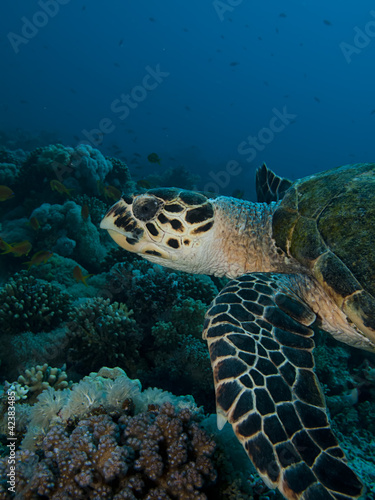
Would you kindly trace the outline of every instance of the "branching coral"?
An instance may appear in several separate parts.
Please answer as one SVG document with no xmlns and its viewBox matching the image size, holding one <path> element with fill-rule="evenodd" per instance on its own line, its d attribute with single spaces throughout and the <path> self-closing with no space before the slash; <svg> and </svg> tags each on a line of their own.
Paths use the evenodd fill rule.
<svg viewBox="0 0 375 500">
<path fill-rule="evenodd" d="M 131 178 L 130 173 L 128 167 L 124 162 L 117 158 L 110 157 L 106 157 L 106 160 L 110 162 L 113 166 L 112 171 L 108 175 L 106 179 L 109 183 L 113 183 L 115 180 L 120 185 L 123 190 L 127 187 L 126 185 L 130 182 Z"/>
<path fill-rule="evenodd" d="M 215 444 L 197 423 L 193 414 L 187 408 L 177 412 L 170 403 L 132 417 L 127 410 L 112 416 L 105 413 L 89 416 L 68 426 L 58 422 L 47 432 L 37 452 L 16 451 L 17 491 L 19 497 L 26 500 L 43 496 L 50 498 L 100 499 L 112 498 L 202 500 L 206 499 L 216 475 L 212 460 Z M 6 477 L 6 459 L 0 459 L 0 472 Z M 0 498 L 8 499 L 5 487 L 0 484 Z"/>
<path fill-rule="evenodd" d="M 61 390 L 69 387 L 68 377 L 64 369 L 65 367 L 61 368 L 51 367 L 46 363 L 42 365 L 37 365 L 25 370 L 24 374 L 20 375 L 17 380 L 17 383 L 28 391 L 28 402 L 30 402 L 30 398 L 36 398 L 41 392 L 49 387 L 52 387 L 56 390 Z"/>
<path fill-rule="evenodd" d="M 172 272 L 144 260 L 136 259 L 128 259 L 129 253 L 124 252 L 123 258 L 125 262 L 119 263 L 112 267 L 109 281 L 112 286 L 113 294 L 116 300 L 126 302 L 134 311 L 134 317 L 141 325 L 150 327 L 158 321 L 163 319 L 163 313 L 175 305 L 181 304 L 186 299 L 190 297 L 207 305 L 211 302 L 218 292 L 217 288 L 209 277 L 189 275 L 181 272 Z"/>
<path fill-rule="evenodd" d="M 156 377 L 163 382 L 162 386 L 179 394 L 190 392 L 200 401 L 204 399 L 208 409 L 211 405 L 207 404 L 214 390 L 210 360 L 206 344 L 201 337 L 202 328 L 206 307 L 200 300 L 185 299 L 180 305 L 174 305 L 166 315 L 168 322 L 159 321 L 151 329 L 155 344 L 159 348 L 154 356 L 152 375 L 144 374 L 145 383 L 151 383 L 151 377 Z"/>
<path fill-rule="evenodd" d="M 109 209 L 110 204 L 104 202 L 98 198 L 94 196 L 88 196 L 86 194 L 74 196 L 74 202 L 81 206 L 87 205 L 88 209 L 89 215 L 92 222 L 97 226 L 99 226 L 100 222 L 108 209 Z M 83 219 L 81 223 L 86 223 Z"/>
<path fill-rule="evenodd" d="M 25 271 L 14 276 L 0 291 L 0 320 L 3 333 L 17 334 L 26 331 L 37 333 L 41 331 L 48 331 L 59 325 L 65 319 L 70 303 L 70 298 L 60 287 L 29 275 Z"/>
<path fill-rule="evenodd" d="M 142 332 L 142 364 L 137 364 L 137 371 L 130 371 L 131 375 L 139 378 L 148 385 L 152 385 L 153 378 L 157 377 L 162 388 L 179 394 L 190 392 L 201 404 L 212 400 L 212 377 L 207 348 L 201 338 L 204 316 L 208 305 L 217 293 L 217 289 L 211 278 L 200 276 L 191 276 L 184 273 L 169 271 L 145 261 L 128 257 L 129 253 L 124 254 L 125 262 L 114 265 L 109 273 L 108 290 L 114 299 L 124 302 L 134 311 L 134 317 Z"/>
<path fill-rule="evenodd" d="M 17 473 L 17 496 L 26 500 L 43 496 L 47 498 L 106 499 L 130 499 L 157 498 L 191 500 L 204 500 L 214 486 L 216 475 L 213 463 L 215 444 L 199 424 L 201 414 L 191 398 L 177 398 L 170 394 L 157 390 L 141 392 L 140 381 L 129 379 L 120 368 L 103 368 L 97 373 L 92 373 L 70 389 L 59 390 L 49 387 L 40 394 L 37 403 L 29 409 L 30 419 L 29 429 L 22 443 L 22 450 L 16 451 L 15 462 Z M 9 463 L 5 456 L 0 462 L 0 476 L 4 479 L 9 471 Z M 10 498 L 4 481 L 0 481 L 0 499 Z M 16 414 L 19 407 L 25 407 L 29 405 L 17 403 Z"/>
<path fill-rule="evenodd" d="M 103 365 L 115 365 L 119 363 L 130 373 L 134 373 L 134 363 L 138 358 L 138 350 L 141 340 L 141 335 L 136 323 L 131 317 L 132 312 L 128 310 L 125 304 L 116 303 L 111 304 L 109 299 L 96 298 L 84 300 L 69 313 L 67 326 L 68 334 L 71 338 L 70 343 L 69 356 L 70 360 L 81 366 L 86 364 L 93 369 L 97 369 Z"/>
</svg>

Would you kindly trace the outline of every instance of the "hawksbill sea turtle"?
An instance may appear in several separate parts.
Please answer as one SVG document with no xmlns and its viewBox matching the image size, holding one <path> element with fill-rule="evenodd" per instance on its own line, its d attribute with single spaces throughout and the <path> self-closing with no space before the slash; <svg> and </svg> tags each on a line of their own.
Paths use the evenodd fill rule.
<svg viewBox="0 0 375 500">
<path fill-rule="evenodd" d="M 120 246 L 155 263 L 186 272 L 228 277 L 232 279 L 216 297 L 206 314 L 203 337 L 208 343 L 215 384 L 218 428 L 229 422 L 263 480 L 271 488 L 278 488 L 287 499 L 320 500 L 340 500 L 358 498 L 362 493 L 362 483 L 348 466 L 327 419 L 324 397 L 313 369 L 313 324 L 317 325 L 340 341 L 370 351 L 375 351 L 375 163 L 342 166 L 292 182 L 279 177 L 264 165 L 256 173 L 258 203 L 221 196 L 212 199 L 200 193 L 174 188 L 156 188 L 140 194 L 124 195 L 106 214 L 101 225 Z"/>
</svg>

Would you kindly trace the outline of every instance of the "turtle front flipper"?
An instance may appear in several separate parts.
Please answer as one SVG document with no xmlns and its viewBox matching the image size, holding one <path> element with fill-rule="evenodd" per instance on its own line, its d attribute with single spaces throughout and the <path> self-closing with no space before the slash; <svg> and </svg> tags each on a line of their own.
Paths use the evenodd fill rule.
<svg viewBox="0 0 375 500">
<path fill-rule="evenodd" d="M 203 336 L 208 342 L 214 377 L 219 425 L 226 419 L 231 423 L 236 434 L 265 483 L 271 488 L 277 487 L 287 499 L 319 500 L 332 499 L 340 500 L 359 498 L 363 486 L 354 473 L 346 464 L 344 454 L 330 428 L 325 409 L 325 402 L 317 379 L 313 371 L 313 330 L 309 327 L 315 320 L 315 314 L 293 291 L 292 281 L 296 276 L 273 274 L 254 273 L 245 275 L 228 283 L 214 301 L 207 313 Z"/>
</svg>

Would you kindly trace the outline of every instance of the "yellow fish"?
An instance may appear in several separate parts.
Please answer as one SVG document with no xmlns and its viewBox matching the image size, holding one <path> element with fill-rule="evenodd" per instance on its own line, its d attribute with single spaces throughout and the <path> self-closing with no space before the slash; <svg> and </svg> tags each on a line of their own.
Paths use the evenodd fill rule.
<svg viewBox="0 0 375 500">
<path fill-rule="evenodd" d="M 148 155 L 147 158 L 150 163 L 156 163 L 160 165 L 161 158 L 160 160 L 159 156 L 155 153 L 152 153 Z"/>
<path fill-rule="evenodd" d="M 82 272 L 82 270 L 77 264 L 73 270 L 73 275 L 76 281 L 79 282 L 81 281 L 85 286 L 88 286 L 86 282 L 86 281 L 89 277 L 93 276 L 93 274 L 89 274 L 84 276 Z"/>
<path fill-rule="evenodd" d="M 28 266 L 28 271 L 33 265 L 37 266 L 41 264 L 41 263 L 45 263 L 52 257 L 53 253 L 49 251 L 38 251 L 32 256 L 30 261 L 23 263 L 23 264 Z"/>
<path fill-rule="evenodd" d="M 118 201 L 121 197 L 121 191 L 116 188 L 115 187 L 110 185 L 106 185 L 103 189 L 104 195 L 107 198 L 109 198 L 115 201 Z"/>
<path fill-rule="evenodd" d="M 27 240 L 20 242 L 12 244 L 9 244 L 2 239 L 0 239 L 1 240 L 0 244 L 0 248 L 5 251 L 0 254 L 5 254 L 12 253 L 16 256 L 19 257 L 23 255 L 28 255 L 32 247 L 32 244 Z"/>
<path fill-rule="evenodd" d="M 60 193 L 61 194 L 67 194 L 70 198 L 71 196 L 70 192 L 75 190 L 73 189 L 69 189 L 62 183 L 56 180 L 51 180 L 50 182 L 50 186 L 53 191 L 56 191 Z"/>
<path fill-rule="evenodd" d="M 27 224 L 31 226 L 33 230 L 39 230 L 40 228 L 40 224 L 37 218 L 34 216 L 35 217 L 31 217 Z"/>
<path fill-rule="evenodd" d="M 0 185 L 0 201 L 5 201 L 15 196 L 15 195 L 12 189 L 4 185 Z"/>
</svg>

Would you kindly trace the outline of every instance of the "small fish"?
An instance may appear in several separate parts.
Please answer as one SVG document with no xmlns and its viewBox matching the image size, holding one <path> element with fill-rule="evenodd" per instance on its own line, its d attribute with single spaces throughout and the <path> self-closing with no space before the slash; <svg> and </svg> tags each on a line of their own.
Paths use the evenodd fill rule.
<svg viewBox="0 0 375 500">
<path fill-rule="evenodd" d="M 23 263 L 23 264 L 28 266 L 28 271 L 33 265 L 38 266 L 42 263 L 45 263 L 52 257 L 53 253 L 49 251 L 42 251 L 44 250 L 36 252 L 33 256 L 32 256 L 30 261 Z"/>
<path fill-rule="evenodd" d="M 323 19 L 323 23 L 328 26 L 331 26 L 332 24 L 330 21 L 325 19 L 324 21 Z"/>
<path fill-rule="evenodd" d="M 236 61 L 234 61 L 230 63 L 230 67 L 231 65 L 233 67 L 238 65 L 239 63 Z"/>
<path fill-rule="evenodd" d="M 123 46 L 124 42 L 124 41 L 125 40 L 121 39 L 118 44 L 119 46 Z"/>
<path fill-rule="evenodd" d="M 239 199 L 244 199 L 245 190 L 236 189 L 232 192 L 231 196 Z"/>
<path fill-rule="evenodd" d="M 149 21 L 152 22 L 156 22 L 155 18 L 151 17 L 149 17 Z"/>
<path fill-rule="evenodd" d="M 19 257 L 23 255 L 28 255 L 32 247 L 32 244 L 27 240 L 18 243 L 10 244 L 9 244 L 2 239 L 1 240 L 1 249 L 4 250 L 1 254 L 7 254 L 11 253 L 15 255 L 13 256 Z"/>
<path fill-rule="evenodd" d="M 0 201 L 5 201 L 15 196 L 15 195 L 12 189 L 7 186 L 3 185 L 0 185 Z"/>
<path fill-rule="evenodd" d="M 373 115 L 375 114 L 375 109 L 373 109 L 370 114 Z"/>
<path fill-rule="evenodd" d="M 112 199 L 115 201 L 119 200 L 120 197 L 121 199 L 121 191 L 113 186 L 109 185 L 105 185 L 103 189 L 103 193 L 106 198 Z"/>
<path fill-rule="evenodd" d="M 160 165 L 160 161 L 161 161 L 159 157 L 156 153 L 152 153 L 148 155 L 147 158 L 150 163 L 156 163 Z"/>
<path fill-rule="evenodd" d="M 320 103 L 320 99 L 318 97 L 314 96 L 314 100 L 319 103 Z"/>
<path fill-rule="evenodd" d="M 287 17 L 285 13 L 284 14 L 283 12 L 279 14 L 279 17 L 282 18 L 286 18 Z"/>
<path fill-rule="evenodd" d="M 86 280 L 92 276 L 93 276 L 93 274 L 89 274 L 84 276 L 82 272 L 82 270 L 78 265 L 74 267 L 73 272 L 73 276 L 77 282 L 81 282 L 86 286 L 88 286 L 86 282 Z"/>
<path fill-rule="evenodd" d="M 40 224 L 37 218 L 34 216 L 35 217 L 31 217 L 29 221 L 27 223 L 32 229 L 36 230 L 36 231 L 40 229 Z"/>
<path fill-rule="evenodd" d="M 50 182 L 50 186 L 53 191 L 56 191 L 60 193 L 61 194 L 67 194 L 70 198 L 71 196 L 70 192 L 75 190 L 73 189 L 69 189 L 62 183 L 56 180 L 51 180 Z"/>
<path fill-rule="evenodd" d="M 86 221 L 88 219 L 89 215 L 89 208 L 86 204 L 81 207 L 81 213 L 82 219 Z"/>
<path fill-rule="evenodd" d="M 141 188 L 150 189 L 152 187 L 150 182 L 144 179 L 140 179 L 142 180 L 138 180 L 136 184 L 137 184 L 137 187 Z"/>
</svg>

